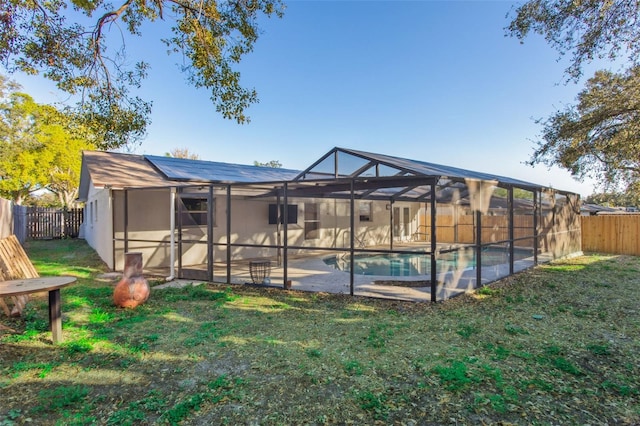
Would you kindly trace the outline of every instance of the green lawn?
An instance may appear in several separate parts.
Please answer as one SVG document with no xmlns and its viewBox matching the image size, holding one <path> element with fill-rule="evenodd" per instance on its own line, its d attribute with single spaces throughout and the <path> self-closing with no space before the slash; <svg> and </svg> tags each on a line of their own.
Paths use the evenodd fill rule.
<svg viewBox="0 0 640 426">
<path fill-rule="evenodd" d="M 62 290 L 64 343 L 53 347 L 48 329 L 45 295 L 31 301 L 22 319 L 0 318 L 0 425 L 27 424 L 199 424 L 283 424 L 525 424 L 639 424 L 640 411 L 640 257 L 585 256 L 540 267 L 495 283 L 475 293 L 437 304 L 422 304 L 236 286 L 212 285 L 153 291 L 148 303 L 134 310 L 117 309 L 110 303 L 114 282 L 97 278 L 105 270 L 96 255 L 82 240 L 30 242 L 26 250 L 42 275 L 77 275 L 77 284 Z"/>
</svg>

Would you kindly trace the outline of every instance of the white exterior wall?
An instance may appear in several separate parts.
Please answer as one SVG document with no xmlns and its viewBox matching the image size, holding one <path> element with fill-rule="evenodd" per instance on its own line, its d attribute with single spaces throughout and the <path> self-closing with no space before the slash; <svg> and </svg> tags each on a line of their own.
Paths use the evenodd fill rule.
<svg viewBox="0 0 640 426">
<path fill-rule="evenodd" d="M 298 221 L 294 224 L 289 224 L 287 234 L 289 246 L 308 247 L 348 248 L 350 244 L 350 200 L 316 199 L 289 199 L 288 204 L 298 205 Z M 231 232 L 231 244 L 266 245 L 274 245 L 278 244 L 277 233 L 277 225 L 268 223 L 268 214 L 269 204 L 274 204 L 273 200 L 232 199 L 231 213 L 232 217 Z M 355 201 L 355 209 L 356 249 L 362 242 L 365 246 L 384 245 L 389 244 L 390 234 L 390 212 L 386 207 L 388 203 L 377 201 Z M 214 242 L 218 244 L 226 244 L 226 197 L 216 197 L 216 226 L 214 230 Z M 318 204 L 319 238 L 305 239 L 304 231 L 305 217 L 305 203 L 314 203 Z M 273 256 L 275 249 L 247 247 L 249 248 L 233 248 L 232 260 L 260 257 Z M 409 207 L 411 220 L 407 228 L 413 230 L 417 228 L 420 205 L 413 203 L 394 203 L 395 207 Z M 359 221 L 359 206 L 361 202 L 372 204 L 371 221 Z M 217 246 L 214 251 L 215 261 L 226 261 L 226 248 Z M 297 254 L 303 251 L 290 249 L 289 254 Z M 281 237 L 284 238 L 284 230 L 281 225 Z"/>
<path fill-rule="evenodd" d="M 127 205 L 128 214 L 127 223 L 128 252 L 142 252 L 144 268 L 165 267 L 170 267 L 170 219 L 171 215 L 170 192 L 168 188 L 157 190 L 128 190 Z M 115 237 L 116 257 L 115 270 L 121 271 L 124 267 L 124 258 L 125 248 L 124 243 L 125 233 L 124 204 L 124 191 L 113 191 L 115 210 Z"/>
<path fill-rule="evenodd" d="M 170 189 L 154 190 L 128 190 L 128 220 L 127 225 L 128 251 L 142 252 L 144 268 L 170 267 L 170 199 Z M 350 243 L 350 200 L 316 199 L 291 199 L 287 202 L 298 206 L 298 223 L 288 225 L 288 246 L 307 247 L 348 248 Z M 86 240 L 109 266 L 118 271 L 124 268 L 124 191 L 91 188 L 87 202 L 84 228 Z M 268 223 L 270 204 L 275 204 L 275 199 L 246 199 L 233 197 L 231 208 L 231 244 L 278 245 L 277 225 Z M 390 211 L 385 202 L 355 200 L 356 249 L 362 244 L 369 247 L 389 244 L 390 232 Z M 200 241 L 200 244 L 182 243 L 182 266 L 206 264 L 207 258 L 207 226 L 192 226 L 182 228 L 182 240 Z M 226 240 L 227 220 L 226 191 L 215 192 L 215 221 L 213 231 L 214 261 L 226 261 Z M 319 238 L 305 240 L 305 203 L 316 203 L 318 208 Z M 257 247 L 232 247 L 232 260 L 274 256 L 277 249 Z M 416 203 L 397 203 L 393 207 L 410 207 L 411 221 L 409 229 L 417 229 L 420 205 Z M 371 221 L 359 221 L 359 203 L 371 203 Z M 115 265 L 113 255 L 113 235 L 115 235 Z M 294 255 L 304 251 L 290 249 L 289 253 Z M 178 265 L 177 238 L 176 232 L 176 262 L 174 266 Z M 281 237 L 284 238 L 284 230 L 281 225 Z M 112 233 L 113 219 L 116 232 Z M 111 217 L 115 208 L 115 219 Z M 113 202 L 109 197 L 111 192 Z"/>
<path fill-rule="evenodd" d="M 90 185 L 87 199 L 85 209 L 84 221 L 82 225 L 82 232 L 84 237 L 87 242 L 97 253 L 104 262 L 111 268 L 113 268 L 113 251 L 112 232 L 113 228 L 112 219 L 112 207 L 110 193 L 110 189 L 98 189 Z"/>
</svg>

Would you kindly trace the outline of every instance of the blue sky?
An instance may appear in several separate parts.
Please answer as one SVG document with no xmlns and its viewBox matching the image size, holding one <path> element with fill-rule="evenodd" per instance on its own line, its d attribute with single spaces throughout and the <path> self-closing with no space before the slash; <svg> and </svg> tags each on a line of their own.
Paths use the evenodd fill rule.
<svg viewBox="0 0 640 426">
<path fill-rule="evenodd" d="M 587 195 L 593 192 L 592 182 L 577 183 L 566 172 L 542 166 L 532 168 L 523 164 L 533 151 L 535 140 L 542 128 L 534 122 L 573 102 L 583 83 L 565 85 L 563 71 L 567 65 L 541 37 L 532 36 L 523 43 L 504 35 L 513 2 L 501 1 L 289 1 L 283 18 L 265 19 L 254 51 L 240 64 L 243 85 L 256 88 L 261 102 L 248 110 L 252 123 L 242 126 L 218 116 L 206 90 L 192 88 L 178 69 L 179 55 L 166 56 L 164 45 L 153 39 L 162 29 L 145 27 L 142 38 L 127 43 L 131 57 L 138 53 L 153 66 L 140 94 L 154 104 L 148 136 L 134 152 L 161 155 L 175 148 L 187 148 L 206 160 L 248 164 L 278 159 L 284 167 L 303 169 L 335 146 L 366 150 L 513 177 Z M 48 102 L 57 97 L 38 79 L 23 77 L 17 79 L 38 102 Z M 592 76 L 594 66 L 585 73 Z"/>
</svg>

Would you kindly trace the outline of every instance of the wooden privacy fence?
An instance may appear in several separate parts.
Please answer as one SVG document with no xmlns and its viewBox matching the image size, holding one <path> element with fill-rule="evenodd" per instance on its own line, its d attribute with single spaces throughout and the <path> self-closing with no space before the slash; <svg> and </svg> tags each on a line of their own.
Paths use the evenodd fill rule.
<svg viewBox="0 0 640 426">
<path fill-rule="evenodd" d="M 460 215 L 456 217 L 449 215 L 438 215 L 436 223 L 436 235 L 437 241 L 446 243 L 450 242 L 471 244 L 475 242 L 475 219 L 473 215 Z M 509 239 L 509 218 L 505 215 L 497 216 L 483 216 L 482 221 L 482 227 L 483 243 L 489 243 L 492 241 L 500 241 Z M 533 238 L 533 215 L 519 215 L 514 217 L 514 238 L 517 239 L 527 237 Z M 430 216 L 426 215 L 421 218 L 420 228 L 422 232 L 418 233 L 418 240 L 429 240 L 430 226 Z"/>
<path fill-rule="evenodd" d="M 74 238 L 78 236 L 81 225 L 83 221 L 83 209 L 63 209 L 53 208 L 27 207 L 27 238 L 36 239 Z"/>
<path fill-rule="evenodd" d="M 632 255 L 640 256 L 640 215 L 634 214 L 626 215 L 611 215 L 581 216 L 582 232 L 582 250 L 585 252 L 591 252 Z"/>
</svg>

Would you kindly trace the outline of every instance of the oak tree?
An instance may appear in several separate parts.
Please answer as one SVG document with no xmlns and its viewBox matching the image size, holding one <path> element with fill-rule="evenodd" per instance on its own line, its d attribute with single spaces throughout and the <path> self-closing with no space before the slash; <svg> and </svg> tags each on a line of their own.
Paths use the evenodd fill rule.
<svg viewBox="0 0 640 426">
<path fill-rule="evenodd" d="M 511 14 L 511 21 L 506 30 L 508 35 L 518 38 L 522 41 L 532 33 L 540 35 L 563 56 L 567 54 L 571 55 L 570 64 L 566 71 L 569 77 L 576 79 L 582 75 L 584 65 L 595 59 L 615 59 L 621 56 L 626 57 L 632 65 L 638 64 L 640 49 L 640 2 L 624 0 L 529 0 L 515 9 Z"/>
<path fill-rule="evenodd" d="M 49 105 L 38 104 L 27 94 L 16 91 L 20 88 L 0 75 L 0 194 L 21 205 L 29 195 L 40 190 L 48 190 L 57 195 L 61 205 L 71 207 L 77 196 L 81 164 L 81 150 L 96 148 L 88 139 L 82 136 L 91 133 L 76 122 L 74 115 L 69 115 Z"/>
<path fill-rule="evenodd" d="M 607 71 L 599 71 L 586 83 L 586 87 L 579 93 L 576 104 L 555 113 L 549 118 L 541 122 L 543 129 L 541 137 L 530 163 L 544 163 L 550 165 L 558 165 L 568 170 L 578 178 L 590 177 L 605 182 L 610 189 L 632 190 L 640 180 L 640 67 L 635 67 L 622 74 Z"/>
<path fill-rule="evenodd" d="M 167 51 L 181 55 L 184 62 L 182 69 L 195 87 L 208 89 L 216 110 L 224 117 L 245 124 L 249 119 L 245 110 L 258 100 L 256 90 L 242 87 L 237 65 L 245 54 L 251 52 L 259 35 L 258 21 L 261 16 L 282 16 L 284 7 L 280 0 L 122 0 L 115 4 L 101 0 L 90 1 L 84 0 L 0 0 L 0 61 L 9 72 L 20 71 L 31 74 L 40 74 L 55 82 L 58 88 L 79 97 L 79 110 L 94 133 L 101 132 L 100 148 L 113 148 L 123 146 L 142 137 L 148 123 L 151 103 L 134 95 L 149 71 L 149 64 L 142 60 L 132 61 L 126 54 L 126 37 L 142 36 L 142 26 L 147 23 L 157 24 L 165 22 L 171 27 L 167 37 L 161 40 L 167 45 Z"/>
<path fill-rule="evenodd" d="M 77 196 L 78 198 L 82 158 L 81 154 L 83 150 L 95 149 L 95 146 L 86 140 L 77 136 L 66 123 L 63 113 L 61 118 L 58 111 L 51 111 L 62 120 L 48 124 L 42 130 L 43 134 L 41 137 L 46 145 L 46 149 L 50 151 L 53 160 L 48 172 L 48 179 L 45 188 L 57 196 L 59 205 L 69 208 L 75 207 Z"/>
<path fill-rule="evenodd" d="M 19 204 L 31 193 L 44 187 L 47 181 L 47 176 L 45 164 L 50 163 L 51 159 L 47 154 L 42 152 L 42 147 L 36 136 L 35 123 L 34 117 L 37 113 L 37 105 L 30 96 L 17 92 L 7 93 L 3 84 L 0 106 L 0 164 L 0 194 Z"/>
<path fill-rule="evenodd" d="M 584 65 L 596 59 L 624 61 L 626 69 L 619 72 L 601 70 L 588 80 L 585 87 L 577 96 L 577 104 L 568 106 L 563 110 L 557 111 L 548 118 L 537 120 L 544 128 L 540 139 L 529 164 L 557 165 L 568 170 L 577 178 L 592 177 L 605 188 L 635 191 L 640 185 L 640 63 L 640 2 L 621 0 L 529 0 L 517 8 L 506 33 L 523 40 L 532 33 L 541 35 L 562 55 L 571 54 L 570 66 L 566 69 L 566 75 L 575 81 L 582 75 Z"/>
</svg>

